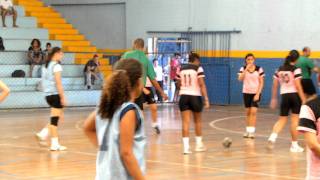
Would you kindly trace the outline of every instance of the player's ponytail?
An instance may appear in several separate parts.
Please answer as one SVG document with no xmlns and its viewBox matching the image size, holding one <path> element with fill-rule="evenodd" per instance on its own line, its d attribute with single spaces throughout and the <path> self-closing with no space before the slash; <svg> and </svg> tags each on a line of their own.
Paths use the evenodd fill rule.
<svg viewBox="0 0 320 180">
<path fill-rule="evenodd" d="M 113 115 L 118 108 L 124 103 L 130 101 L 131 97 L 131 94 L 141 82 L 139 82 L 142 75 L 142 67 L 140 63 L 136 60 L 132 59 L 125 59 L 119 61 L 116 65 L 114 72 L 106 81 L 106 83 L 103 89 L 101 98 L 98 112 L 102 118 L 106 118 L 110 120 L 112 119 Z"/>
<path fill-rule="evenodd" d="M 292 62 L 296 62 L 300 56 L 298 51 L 296 50 L 291 50 L 289 53 L 289 54 L 286 58 L 284 62 L 284 66 L 289 66 Z"/>
</svg>

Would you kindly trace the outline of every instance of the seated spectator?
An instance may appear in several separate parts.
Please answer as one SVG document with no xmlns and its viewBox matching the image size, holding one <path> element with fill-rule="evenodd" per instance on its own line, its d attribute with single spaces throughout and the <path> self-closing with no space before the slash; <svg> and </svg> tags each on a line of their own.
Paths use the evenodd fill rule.
<svg viewBox="0 0 320 180">
<path fill-rule="evenodd" d="M 8 15 L 12 15 L 13 17 L 13 27 L 18 27 L 16 23 L 17 17 L 17 12 L 14 8 L 13 4 L 11 0 L 0 0 L 0 7 L 2 19 L 3 27 L 6 27 L 6 22 L 5 24 L 6 16 Z"/>
<path fill-rule="evenodd" d="M 48 42 L 46 45 L 46 49 L 43 51 L 44 59 L 45 63 L 48 59 L 48 57 L 52 49 L 52 47 L 51 43 Z"/>
<path fill-rule="evenodd" d="M 86 89 L 91 89 L 91 88 L 94 84 L 95 80 L 100 79 L 102 82 L 103 80 L 103 76 L 101 72 L 100 71 L 100 64 L 98 59 L 98 55 L 95 54 L 93 58 L 94 59 L 89 60 L 85 66 L 84 70 L 85 86 L 88 88 Z"/>
<path fill-rule="evenodd" d="M 39 39 L 33 39 L 31 43 L 31 45 L 28 50 L 28 57 L 30 68 L 29 76 L 32 77 L 32 73 L 35 65 L 41 65 L 43 63 L 44 57 L 41 47 L 41 43 Z"/>
</svg>

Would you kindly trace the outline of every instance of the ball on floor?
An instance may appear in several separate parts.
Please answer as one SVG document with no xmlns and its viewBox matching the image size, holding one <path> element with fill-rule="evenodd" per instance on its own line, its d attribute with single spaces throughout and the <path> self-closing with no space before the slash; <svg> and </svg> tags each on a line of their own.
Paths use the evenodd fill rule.
<svg viewBox="0 0 320 180">
<path fill-rule="evenodd" d="M 226 148 L 230 148 L 232 144 L 232 139 L 231 139 L 228 137 L 224 138 L 224 139 L 222 143 L 223 147 Z"/>
</svg>

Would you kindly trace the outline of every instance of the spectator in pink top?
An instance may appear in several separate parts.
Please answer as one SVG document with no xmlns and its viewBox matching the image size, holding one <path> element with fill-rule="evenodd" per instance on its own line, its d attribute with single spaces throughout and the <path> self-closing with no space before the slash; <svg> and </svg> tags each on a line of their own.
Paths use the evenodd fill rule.
<svg viewBox="0 0 320 180">
<path fill-rule="evenodd" d="M 174 95 L 172 102 L 177 102 L 178 97 L 179 93 L 179 85 L 178 87 L 176 76 L 177 76 L 177 72 L 179 72 L 180 68 L 180 62 L 179 62 L 181 57 L 179 53 L 175 53 L 173 58 L 171 59 L 170 64 L 170 76 L 172 91 Z M 173 87 L 174 85 L 174 89 Z"/>
<path fill-rule="evenodd" d="M 268 140 L 269 144 L 269 149 L 272 149 L 277 138 L 278 134 L 283 129 L 287 122 L 289 113 L 291 110 L 291 131 L 292 141 L 290 149 L 291 152 L 302 152 L 305 150 L 298 145 L 298 132 L 296 129 L 298 125 L 299 120 L 299 116 L 301 105 L 301 103 L 305 101 L 305 96 L 302 88 L 301 81 L 302 76 L 301 69 L 295 66 L 299 57 L 299 52 L 295 50 L 291 50 L 284 63 L 276 72 L 274 76 L 272 94 L 272 99 L 270 105 L 272 109 L 276 108 L 277 104 L 277 94 L 279 83 L 280 85 L 281 102 L 280 105 L 280 115 L 278 120 L 275 124 L 272 132 Z"/>
<path fill-rule="evenodd" d="M 242 89 L 243 95 L 244 103 L 246 110 L 246 116 L 247 114 L 246 121 L 247 125 L 246 128 L 246 132 L 243 137 L 246 138 L 254 138 L 255 136 L 256 116 L 257 118 L 258 102 L 260 101 L 261 93 L 263 89 L 264 83 L 264 77 L 265 75 L 263 70 L 262 67 L 256 66 L 254 62 L 255 62 L 255 58 L 253 54 L 250 53 L 246 55 L 245 60 L 245 66 L 241 67 L 241 68 L 238 74 L 238 80 L 243 82 L 243 91 Z"/>
<path fill-rule="evenodd" d="M 309 180 L 313 180 L 320 179 L 320 124 L 320 98 L 316 95 L 314 94 L 305 105 L 302 106 L 300 114 L 300 118 L 299 125 L 297 129 L 299 131 L 303 133 L 307 147 L 307 168 L 306 179 Z"/>
</svg>

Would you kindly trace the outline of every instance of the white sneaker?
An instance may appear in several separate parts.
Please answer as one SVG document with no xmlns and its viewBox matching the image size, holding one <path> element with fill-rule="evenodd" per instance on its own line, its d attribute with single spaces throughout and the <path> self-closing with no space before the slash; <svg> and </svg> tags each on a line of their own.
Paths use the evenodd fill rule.
<svg viewBox="0 0 320 180">
<path fill-rule="evenodd" d="M 198 152 L 203 152 L 207 151 L 207 148 L 202 144 L 200 145 L 196 145 L 195 151 Z"/>
<path fill-rule="evenodd" d="M 189 147 L 189 149 L 185 149 L 183 153 L 185 155 L 192 154 L 192 151 L 190 149 Z"/>
<path fill-rule="evenodd" d="M 298 145 L 296 146 L 292 146 L 291 144 L 290 151 L 290 152 L 295 153 L 299 153 L 304 151 L 304 148 L 303 148 Z"/>
<path fill-rule="evenodd" d="M 247 132 L 243 134 L 243 138 L 247 138 L 254 139 L 255 137 L 255 135 L 256 134 Z"/>
<path fill-rule="evenodd" d="M 274 149 L 274 146 L 275 142 L 270 140 L 268 140 L 268 142 L 267 149 L 272 150 Z"/>
<path fill-rule="evenodd" d="M 36 136 L 39 141 L 46 141 L 47 139 L 47 137 L 41 136 L 40 133 L 36 133 Z"/>
<path fill-rule="evenodd" d="M 60 145 L 56 146 L 51 146 L 50 149 L 52 151 L 62 151 L 67 150 L 67 147 Z"/>
</svg>

